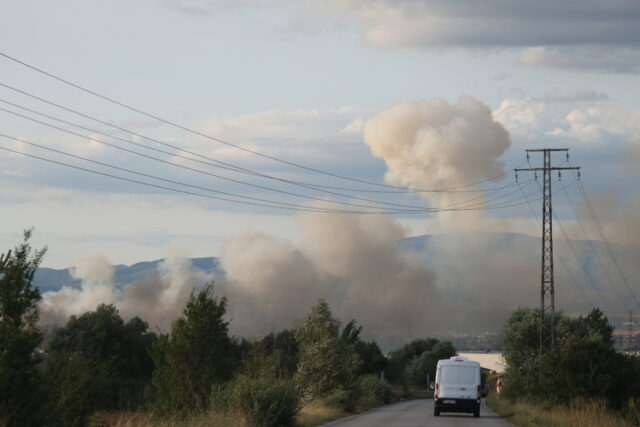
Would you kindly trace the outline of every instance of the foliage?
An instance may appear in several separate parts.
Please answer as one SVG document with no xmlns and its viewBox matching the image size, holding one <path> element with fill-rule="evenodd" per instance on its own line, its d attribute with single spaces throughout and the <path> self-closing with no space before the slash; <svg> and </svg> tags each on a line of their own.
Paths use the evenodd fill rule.
<svg viewBox="0 0 640 427">
<path fill-rule="evenodd" d="M 29 240 L 32 234 L 30 229 L 24 232 L 24 241 L 13 250 L 0 256 L 0 413 L 8 426 L 35 424 L 38 416 L 40 375 L 37 366 L 41 362 L 35 351 L 42 339 L 42 334 L 37 325 L 38 316 L 37 303 L 41 298 L 38 290 L 32 287 L 32 280 L 46 250 L 32 250 Z"/>
<path fill-rule="evenodd" d="M 366 342 L 359 336 L 362 330 L 362 326 L 358 326 L 355 319 L 349 322 L 343 329 L 341 333 L 342 340 L 353 347 L 361 362 L 361 366 L 357 375 L 378 374 L 384 371 L 388 364 L 388 360 L 383 354 L 375 341 Z"/>
<path fill-rule="evenodd" d="M 254 345 L 252 350 L 249 355 L 249 363 L 255 365 L 254 369 L 262 370 L 267 369 L 277 378 L 284 379 L 291 379 L 297 370 L 299 359 L 299 345 L 294 332 L 289 330 L 284 330 L 277 333 L 272 333 L 267 335 L 261 340 Z M 250 369 L 247 365 L 244 369 Z"/>
<path fill-rule="evenodd" d="M 394 384 L 410 385 L 421 389 L 426 388 L 426 379 L 428 373 L 432 379 L 435 379 L 435 373 L 438 359 L 447 359 L 456 354 L 456 351 L 452 344 L 448 341 L 441 342 L 433 337 L 427 339 L 416 339 L 397 350 L 391 353 L 389 362 L 388 375 L 389 381 Z"/>
<path fill-rule="evenodd" d="M 110 400 L 114 374 L 109 364 L 103 361 L 90 359 L 79 353 L 63 352 L 51 353 L 44 362 L 43 382 L 47 397 L 44 407 L 45 426 L 84 426 L 87 420 L 96 410 L 105 406 L 104 402 Z"/>
<path fill-rule="evenodd" d="M 629 427 L 638 425 L 638 418 L 627 419 L 619 412 L 610 411 L 605 400 L 599 399 L 574 399 L 569 404 L 550 407 L 549 405 L 543 403 L 524 400 L 512 400 L 502 397 L 498 398 L 494 395 L 490 395 L 486 402 L 493 411 L 502 416 L 511 424 L 524 427 L 554 427 L 558 426 L 577 427 L 587 426 L 592 427 Z M 625 412 L 630 413 L 629 407 Z M 635 407 L 630 409 L 635 412 Z"/>
<path fill-rule="evenodd" d="M 94 312 L 87 312 L 78 317 L 73 315 L 65 326 L 55 330 L 49 346 L 49 353 L 55 356 L 57 353 L 79 355 L 88 361 L 92 361 L 94 366 L 103 365 L 112 372 L 112 379 L 109 384 L 103 384 L 109 388 L 101 392 L 100 406 L 95 409 L 109 409 L 133 406 L 141 400 L 142 392 L 150 379 L 153 371 L 153 362 L 148 352 L 156 337 L 153 333 L 147 332 L 148 324 L 136 316 L 125 323 L 113 305 L 100 304 Z"/>
<path fill-rule="evenodd" d="M 223 318 L 226 311 L 226 298 L 214 298 L 213 287 L 209 284 L 196 294 L 192 293 L 181 317 L 175 321 L 170 335 L 161 335 L 152 348 L 152 355 L 155 365 L 149 393 L 150 406 L 160 415 L 181 414 L 194 410 L 201 410 L 208 407 L 212 386 L 230 379 L 235 365 L 232 342 L 228 335 L 228 323 Z"/>
<path fill-rule="evenodd" d="M 576 398 L 605 398 L 611 406 L 619 406 L 625 403 L 629 397 L 640 395 L 640 388 L 635 381 L 629 381 L 628 378 L 638 378 L 640 374 L 640 363 L 638 358 L 627 356 L 617 352 L 613 346 L 612 329 L 607 319 L 599 309 L 595 309 L 587 316 L 573 319 L 556 312 L 556 347 L 540 356 L 538 330 L 539 310 L 521 308 L 514 311 L 504 327 L 505 359 L 508 365 L 504 390 L 505 396 L 524 397 L 553 404 L 567 404 Z"/>
<path fill-rule="evenodd" d="M 230 412 L 241 413 L 250 425 L 258 427 L 286 426 L 293 425 L 297 414 L 300 408 L 300 399 L 297 391 L 291 381 L 276 378 L 269 375 L 251 376 L 241 374 L 229 383 L 214 390 L 212 401 L 214 409 L 219 408 Z"/>
<path fill-rule="evenodd" d="M 366 406 L 391 403 L 394 399 L 394 394 L 391 385 L 385 380 L 375 375 L 366 375 L 359 378 L 357 389 L 359 393 L 359 401 Z"/>
<path fill-rule="evenodd" d="M 357 397 L 356 393 L 346 390 L 342 388 L 338 388 L 333 390 L 327 395 L 325 399 L 328 406 L 334 408 L 340 409 L 348 412 L 352 412 L 355 408 L 357 402 Z"/>
<path fill-rule="evenodd" d="M 328 305 L 322 298 L 311 310 L 310 314 L 305 318 L 301 326 L 296 332 L 296 337 L 299 343 L 300 355 L 298 369 L 295 375 L 295 379 L 301 390 L 306 400 L 326 395 L 338 389 L 348 390 L 353 387 L 361 362 L 353 346 L 340 336 L 340 322 L 333 317 Z"/>
</svg>

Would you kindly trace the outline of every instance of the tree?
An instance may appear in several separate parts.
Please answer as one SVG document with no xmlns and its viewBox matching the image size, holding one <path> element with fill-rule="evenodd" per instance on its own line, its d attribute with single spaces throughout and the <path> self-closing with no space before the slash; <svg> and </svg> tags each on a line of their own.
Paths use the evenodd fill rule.
<svg viewBox="0 0 640 427">
<path fill-rule="evenodd" d="M 86 425 L 88 418 L 98 410 L 109 406 L 104 403 L 113 400 L 114 375 L 118 374 L 113 372 L 109 364 L 99 360 L 94 360 L 84 357 L 79 353 L 55 352 L 48 354 L 43 364 L 43 384 L 46 394 L 43 411 L 43 425 L 51 427 L 69 427 Z"/>
<path fill-rule="evenodd" d="M 100 406 L 94 409 L 114 409 L 134 406 L 141 401 L 143 391 L 151 377 L 153 364 L 149 351 L 156 337 L 154 333 L 147 332 L 148 324 L 136 316 L 126 322 L 121 318 L 116 308 L 112 305 L 100 304 L 95 311 L 85 313 L 80 316 L 72 316 L 65 326 L 55 330 L 48 348 L 51 357 L 59 355 L 60 362 L 44 366 L 50 369 L 66 369 L 61 361 L 66 360 L 70 363 L 80 364 L 86 369 L 92 365 L 99 370 L 109 370 L 112 374 L 108 389 L 101 392 L 101 399 L 95 399 Z M 106 382 L 95 382 L 106 386 Z M 87 362 L 79 362 L 80 357 Z M 55 373 L 50 373 L 55 379 Z"/>
<path fill-rule="evenodd" d="M 289 330 L 284 330 L 277 333 L 271 333 L 265 336 L 258 342 L 253 345 L 244 366 L 244 371 L 253 371 L 254 375 L 266 370 L 271 372 L 276 378 L 291 380 L 298 368 L 299 354 L 299 345 L 294 332 Z"/>
<path fill-rule="evenodd" d="M 399 349 L 391 353 L 388 366 L 387 373 L 390 382 L 396 384 L 404 384 L 407 378 L 407 374 L 412 377 L 415 376 L 411 373 L 423 369 L 416 364 L 418 359 L 426 352 L 430 352 L 440 341 L 434 338 L 427 339 L 416 339 L 405 345 Z M 415 374 L 420 376 L 423 385 L 425 377 L 420 374 Z M 427 357 L 431 358 L 430 354 L 424 356 Z"/>
<path fill-rule="evenodd" d="M 321 298 L 318 303 L 311 308 L 311 312 L 304 320 L 301 327 L 296 331 L 296 337 L 299 343 L 300 355 L 298 370 L 294 378 L 301 388 L 304 399 L 311 399 L 315 397 L 325 396 L 337 390 L 348 390 L 353 386 L 361 363 L 356 352 L 340 334 L 340 322 L 332 316 L 329 305 Z"/>
<path fill-rule="evenodd" d="M 192 293 L 181 317 L 175 321 L 170 334 L 160 336 L 152 348 L 152 356 L 156 367 L 152 378 L 150 392 L 150 403 L 159 415 L 182 414 L 192 410 L 205 409 L 209 404 L 211 390 L 214 385 L 229 380 L 233 372 L 234 364 L 232 342 L 228 335 L 228 323 L 223 318 L 226 312 L 226 298 L 214 298 L 212 284 L 208 284 L 197 294 Z"/>
<path fill-rule="evenodd" d="M 600 309 L 594 309 L 586 316 L 572 319 L 557 311 L 554 321 L 556 325 L 556 344 L 554 348 L 540 356 L 538 329 L 539 310 L 520 308 L 512 313 L 503 330 L 504 346 L 504 356 L 507 364 L 505 394 L 512 397 L 523 397 L 545 401 L 554 404 L 565 404 L 576 398 L 605 398 L 614 407 L 624 403 L 631 397 L 637 397 L 640 389 L 636 381 L 629 381 L 630 378 L 637 378 L 640 366 L 637 358 L 625 356 L 614 349 L 612 335 L 613 329 Z"/>
<path fill-rule="evenodd" d="M 8 425 L 30 425 L 36 423 L 38 401 L 39 375 L 37 367 L 41 359 L 34 353 L 42 339 L 42 334 L 37 325 L 38 316 L 37 303 L 41 298 L 38 289 L 32 287 L 33 277 L 46 251 L 46 247 L 40 250 L 32 250 L 29 240 L 33 230 L 25 230 L 24 241 L 13 250 L 0 256 L 0 422 L 4 422 Z"/>
<path fill-rule="evenodd" d="M 361 361 L 361 366 L 357 375 L 378 375 L 385 370 L 388 361 L 381 351 L 379 347 L 375 341 L 366 342 L 359 336 L 362 330 L 362 326 L 358 326 L 354 318 L 344 327 L 341 333 L 342 340 L 354 349 Z"/>
<path fill-rule="evenodd" d="M 411 385 L 419 389 L 423 389 L 427 387 L 426 380 L 428 374 L 434 381 L 436 372 L 437 362 L 442 359 L 448 359 L 457 353 L 450 341 L 440 341 L 433 339 L 428 340 L 421 340 L 421 342 L 435 343 L 430 349 L 422 351 L 422 353 L 412 358 L 408 361 L 404 371 L 405 376 Z M 413 345 L 414 349 L 424 347 Z"/>
</svg>

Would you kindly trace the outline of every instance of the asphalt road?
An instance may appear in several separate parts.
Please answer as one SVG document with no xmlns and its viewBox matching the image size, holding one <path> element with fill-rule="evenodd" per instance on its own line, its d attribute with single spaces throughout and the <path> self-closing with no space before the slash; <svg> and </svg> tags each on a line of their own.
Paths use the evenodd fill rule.
<svg viewBox="0 0 640 427">
<path fill-rule="evenodd" d="M 512 425 L 491 411 L 483 402 L 481 408 L 480 418 L 475 418 L 470 414 L 441 413 L 438 418 L 433 415 L 434 399 L 416 399 L 383 406 L 363 413 L 338 420 L 324 425 L 334 427 L 397 427 L 432 426 L 471 426 L 476 427 L 510 426 Z"/>
</svg>

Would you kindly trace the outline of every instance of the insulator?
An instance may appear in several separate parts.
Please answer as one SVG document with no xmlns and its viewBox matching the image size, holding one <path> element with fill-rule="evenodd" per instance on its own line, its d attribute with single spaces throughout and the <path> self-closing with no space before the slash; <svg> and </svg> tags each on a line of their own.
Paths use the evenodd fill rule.
<svg viewBox="0 0 640 427">
<path fill-rule="evenodd" d="M 566 155 L 566 161 L 569 162 L 570 158 L 569 152 L 567 150 Z"/>
<path fill-rule="evenodd" d="M 518 182 L 518 175 L 519 174 L 515 173 L 515 181 Z"/>
<path fill-rule="evenodd" d="M 528 152 L 526 154 L 526 159 L 528 163 L 530 159 L 530 156 Z"/>
<path fill-rule="evenodd" d="M 581 176 L 581 174 L 580 170 L 578 170 L 577 175 L 578 180 L 580 180 Z"/>
<path fill-rule="evenodd" d="M 534 172 L 534 178 L 537 183 L 538 177 L 537 172 Z"/>
<path fill-rule="evenodd" d="M 558 179 L 561 180 L 562 176 L 561 171 L 558 171 Z"/>
</svg>

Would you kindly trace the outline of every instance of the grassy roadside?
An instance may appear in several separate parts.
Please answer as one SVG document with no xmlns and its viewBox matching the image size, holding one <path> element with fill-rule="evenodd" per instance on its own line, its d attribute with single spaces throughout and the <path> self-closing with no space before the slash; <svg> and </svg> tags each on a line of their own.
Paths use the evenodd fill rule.
<svg viewBox="0 0 640 427">
<path fill-rule="evenodd" d="M 587 401 L 577 400 L 568 406 L 547 407 L 539 404 L 511 401 L 491 395 L 486 401 L 488 406 L 499 415 L 506 417 L 507 421 L 519 427 L 581 427 L 585 426 L 602 427 L 623 427 L 635 425 L 608 410 L 604 402 L 591 400 Z"/>
<path fill-rule="evenodd" d="M 88 425 L 92 427 L 197 427 L 214 426 L 237 427 L 251 427 L 240 414 L 224 414 L 212 412 L 199 414 L 179 419 L 159 419 L 142 412 L 104 412 L 94 416 Z M 296 427 L 314 427 L 349 416 L 357 414 L 384 405 L 384 403 L 373 401 L 359 405 L 354 412 L 348 412 L 342 409 L 329 406 L 322 400 L 315 400 L 303 406 L 296 418 Z"/>
</svg>

